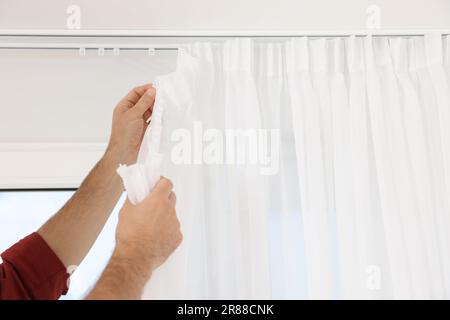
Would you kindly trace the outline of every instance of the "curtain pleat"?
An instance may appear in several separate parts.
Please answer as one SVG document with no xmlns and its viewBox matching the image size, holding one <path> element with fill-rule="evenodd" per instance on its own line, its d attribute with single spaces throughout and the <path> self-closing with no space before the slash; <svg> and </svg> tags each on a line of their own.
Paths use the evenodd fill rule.
<svg viewBox="0 0 450 320">
<path fill-rule="evenodd" d="M 403 37 L 293 38 L 287 41 L 263 41 L 241 38 L 217 42 L 199 42 L 185 46 L 186 53 L 194 58 L 196 73 L 191 110 L 185 115 L 181 127 L 190 135 L 191 162 L 182 165 L 167 163 L 164 173 L 173 179 L 178 200 L 177 209 L 181 221 L 184 241 L 167 263 L 157 270 L 144 292 L 144 298 L 251 299 L 290 298 L 321 299 L 426 299 L 450 298 L 450 61 L 450 38 L 439 35 L 428 35 L 424 37 Z M 244 136 L 245 140 L 233 139 L 238 135 Z"/>
</svg>

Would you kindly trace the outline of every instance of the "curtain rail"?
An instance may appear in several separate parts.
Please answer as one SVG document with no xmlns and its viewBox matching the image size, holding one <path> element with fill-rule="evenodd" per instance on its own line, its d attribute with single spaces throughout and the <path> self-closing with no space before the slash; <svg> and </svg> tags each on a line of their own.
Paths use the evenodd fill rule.
<svg viewBox="0 0 450 320">
<path fill-rule="evenodd" d="M 65 30 L 37 29 L 33 30 L 27 29 L 0 29 L 0 36 L 14 36 L 35 37 L 39 36 L 46 37 L 132 37 L 179 38 L 198 38 L 207 37 L 211 38 L 230 37 L 261 37 L 265 38 L 278 37 L 301 37 L 305 36 L 318 37 L 331 37 L 360 36 L 365 36 L 369 35 L 376 36 L 421 36 L 431 33 L 439 33 L 443 35 L 450 35 L 450 29 L 366 29 L 342 30 L 92 30 Z"/>
<path fill-rule="evenodd" d="M 126 51 L 153 50 L 177 50 L 183 45 L 179 44 L 157 44 L 153 43 L 143 44 L 125 44 L 119 43 L 115 44 L 107 43 L 88 43 L 90 44 L 82 43 L 18 43 L 20 44 L 2 43 L 0 42 L 0 49 L 11 49 L 16 50 L 20 49 L 41 50 L 47 50 L 51 49 L 56 50 L 77 50 L 81 49 L 90 50 L 99 50 L 97 49 L 111 50 L 118 49 Z M 1 35 L 0 40 L 1 41 Z"/>
<path fill-rule="evenodd" d="M 423 36 L 427 34 L 440 34 L 444 36 L 450 36 L 450 30 L 425 29 L 421 30 L 393 30 L 377 29 L 332 31 L 320 30 L 311 31 L 303 30 L 274 31 L 260 30 L 223 30 L 207 31 L 193 30 L 189 31 L 179 30 L 37 30 L 15 29 L 0 29 L 0 49 L 44 49 L 73 50 L 78 49 L 93 50 L 97 49 L 112 50 L 116 49 L 125 50 L 177 50 L 192 39 L 201 38 L 222 39 L 238 37 L 247 37 L 263 39 L 279 39 L 297 37 L 347 37 L 351 36 L 360 37 L 368 36 L 381 37 L 408 37 Z M 116 38 L 122 40 L 140 40 L 140 42 L 120 42 L 112 43 L 111 38 Z M 106 42 L 90 42 L 94 38 L 104 38 Z M 177 43 L 170 43 L 161 40 L 177 39 L 181 40 Z M 152 43 L 141 43 L 145 38 L 152 39 Z M 78 37 L 75 43 L 71 41 Z M 85 39 L 86 43 L 79 39 Z"/>
</svg>

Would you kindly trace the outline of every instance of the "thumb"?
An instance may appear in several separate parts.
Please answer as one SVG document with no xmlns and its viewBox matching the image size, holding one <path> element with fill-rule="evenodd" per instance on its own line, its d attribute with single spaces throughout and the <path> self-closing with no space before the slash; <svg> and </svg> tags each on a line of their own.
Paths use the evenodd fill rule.
<svg viewBox="0 0 450 320">
<path fill-rule="evenodd" d="M 173 187 L 173 183 L 168 179 L 164 177 L 161 177 L 159 181 L 156 184 L 153 190 L 154 193 L 159 194 L 163 196 L 169 197 L 169 196 L 172 191 Z"/>
<path fill-rule="evenodd" d="M 134 107 L 131 108 L 131 112 L 132 112 L 138 117 L 143 117 L 146 112 L 147 111 L 153 107 L 155 100 L 156 93 L 156 89 L 152 87 L 150 87 L 141 97 Z"/>
</svg>

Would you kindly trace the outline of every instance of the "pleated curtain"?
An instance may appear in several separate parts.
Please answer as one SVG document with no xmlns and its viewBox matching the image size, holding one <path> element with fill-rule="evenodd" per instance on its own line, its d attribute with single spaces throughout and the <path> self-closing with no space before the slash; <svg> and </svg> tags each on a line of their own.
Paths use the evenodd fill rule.
<svg viewBox="0 0 450 320">
<path fill-rule="evenodd" d="M 295 38 L 283 40 L 232 39 L 220 42 L 200 42 L 188 45 L 180 53 L 177 71 L 195 67 L 191 107 L 177 127 L 189 132 L 192 146 L 191 163 L 174 163 L 172 151 L 176 143 L 173 134 L 166 134 L 164 174 L 173 180 L 177 197 L 177 210 L 185 240 L 167 263 L 155 271 L 144 292 L 143 299 L 181 298 L 186 299 L 389 299 L 450 298 L 450 39 L 437 34 L 411 37 L 389 37 Z M 226 158 L 226 131 L 253 130 L 263 142 L 265 154 L 272 154 L 270 172 L 261 171 L 261 164 L 249 159 L 227 163 Z M 221 142 L 223 152 L 209 161 L 204 156 L 211 142 Z M 252 149 L 251 139 L 246 149 Z"/>
</svg>

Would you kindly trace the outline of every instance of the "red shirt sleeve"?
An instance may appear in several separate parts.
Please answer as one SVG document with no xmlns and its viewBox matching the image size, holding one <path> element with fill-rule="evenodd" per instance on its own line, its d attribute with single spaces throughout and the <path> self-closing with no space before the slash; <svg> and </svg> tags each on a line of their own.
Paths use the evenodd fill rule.
<svg viewBox="0 0 450 320">
<path fill-rule="evenodd" d="M 32 233 L 1 254 L 3 262 L 0 266 L 0 300 L 5 299 L 58 299 L 62 294 L 66 294 L 68 289 L 67 284 L 69 275 L 65 267 L 56 255 L 39 234 Z"/>
</svg>

